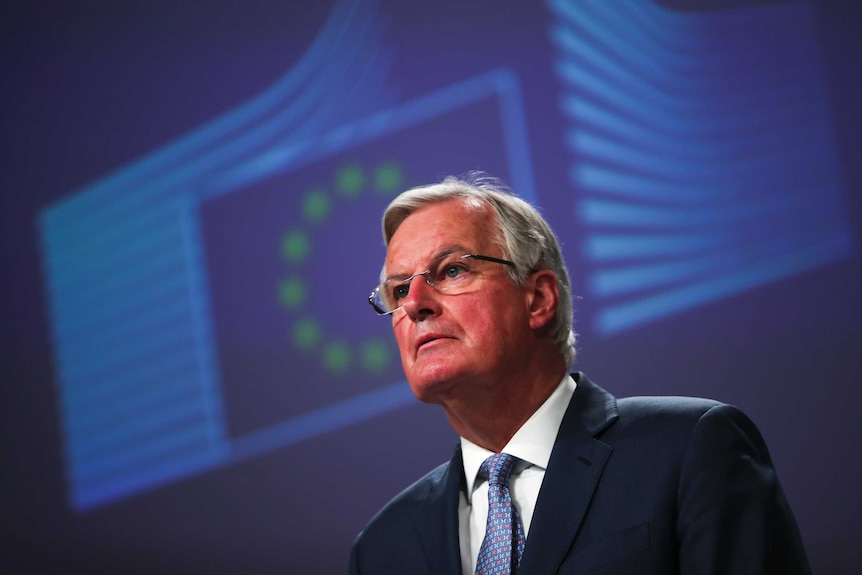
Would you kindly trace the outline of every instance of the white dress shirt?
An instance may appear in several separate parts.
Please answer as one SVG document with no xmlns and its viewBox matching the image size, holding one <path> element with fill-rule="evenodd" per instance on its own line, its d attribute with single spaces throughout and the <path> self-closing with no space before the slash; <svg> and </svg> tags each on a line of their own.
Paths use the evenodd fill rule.
<svg viewBox="0 0 862 575">
<path fill-rule="evenodd" d="M 520 515 L 526 537 L 528 535 L 539 492 L 561 422 L 576 387 L 574 379 L 567 373 L 558 385 L 555 390 L 514 435 L 502 451 L 520 459 L 513 469 L 510 478 L 509 487 L 513 504 Z M 459 504 L 459 539 L 462 571 L 462 575 L 474 575 L 479 550 L 485 534 L 488 505 L 488 481 L 477 474 L 482 462 L 493 453 L 461 437 L 461 444 L 466 482 L 466 491 L 461 493 Z"/>
</svg>

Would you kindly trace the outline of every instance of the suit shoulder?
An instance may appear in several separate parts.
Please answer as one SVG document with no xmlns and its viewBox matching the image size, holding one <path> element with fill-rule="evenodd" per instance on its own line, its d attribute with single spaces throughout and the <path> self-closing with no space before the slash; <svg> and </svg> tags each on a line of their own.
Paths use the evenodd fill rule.
<svg viewBox="0 0 862 575">
<path fill-rule="evenodd" d="M 379 532 L 388 532 L 392 530 L 402 530 L 407 523 L 428 499 L 432 492 L 438 489 L 442 489 L 443 480 L 452 462 L 447 462 L 432 470 L 396 495 L 375 514 L 357 538 L 359 540 L 371 534 Z"/>
<path fill-rule="evenodd" d="M 728 405 L 715 400 L 696 397 L 668 396 L 636 396 L 617 399 L 617 402 L 621 417 L 675 420 L 682 422 L 687 421 L 696 421 L 707 412 L 714 408 Z"/>
<path fill-rule="evenodd" d="M 619 419 L 615 426 L 616 433 L 621 434 L 631 433 L 643 440 L 650 436 L 657 436 L 679 442 L 686 442 L 691 434 L 717 437 L 725 435 L 732 437 L 739 433 L 746 435 L 759 444 L 763 442 L 757 427 L 747 415 L 735 406 L 714 400 L 694 397 L 664 396 L 644 396 L 618 399 Z"/>
<path fill-rule="evenodd" d="M 635 437 L 641 442 L 645 442 L 651 437 L 666 441 L 683 444 L 688 436 L 698 425 L 701 419 L 712 410 L 725 408 L 734 409 L 728 405 L 714 400 L 694 397 L 662 396 L 641 396 L 617 399 L 619 418 L 609 431 L 612 435 Z"/>
</svg>

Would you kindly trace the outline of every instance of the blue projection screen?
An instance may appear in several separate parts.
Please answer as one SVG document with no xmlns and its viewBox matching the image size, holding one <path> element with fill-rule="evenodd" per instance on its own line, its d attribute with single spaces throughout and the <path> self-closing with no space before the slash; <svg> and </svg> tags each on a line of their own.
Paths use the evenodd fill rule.
<svg viewBox="0 0 862 575">
<path fill-rule="evenodd" d="M 587 235 L 582 249 L 590 265 L 589 291 L 603 303 L 594 320 L 599 334 L 611 334 L 696 306 L 847 258 L 852 254 L 851 230 L 846 216 L 845 193 L 831 113 L 813 26 L 813 7 L 802 3 L 715 14 L 696 15 L 672 13 L 647 2 L 612 3 L 550 1 L 555 18 L 550 34 L 558 52 L 555 69 L 563 84 L 562 107 L 569 124 L 565 140 L 572 157 L 570 177 L 577 194 L 574 213 Z"/>
</svg>

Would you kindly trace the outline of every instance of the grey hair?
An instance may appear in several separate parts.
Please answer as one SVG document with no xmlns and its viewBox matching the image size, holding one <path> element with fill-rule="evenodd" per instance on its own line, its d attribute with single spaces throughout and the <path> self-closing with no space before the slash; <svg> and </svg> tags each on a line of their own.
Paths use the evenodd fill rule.
<svg viewBox="0 0 862 575">
<path fill-rule="evenodd" d="M 482 210 L 489 205 L 495 213 L 498 231 L 494 240 L 503 249 L 504 257 L 515 263 L 515 268 L 508 268 L 509 275 L 516 284 L 523 286 L 533 271 L 546 268 L 555 274 L 560 298 L 558 309 L 552 324 L 552 335 L 568 367 L 574 364 L 576 336 L 572 328 L 573 317 L 571 283 L 556 235 L 535 207 L 515 195 L 498 179 L 476 172 L 472 172 L 463 178 L 449 176 L 439 183 L 413 188 L 402 193 L 391 202 L 384 213 L 382 223 L 384 242 L 387 247 L 396 230 L 407 217 L 424 206 L 460 198 L 468 209 Z"/>
</svg>

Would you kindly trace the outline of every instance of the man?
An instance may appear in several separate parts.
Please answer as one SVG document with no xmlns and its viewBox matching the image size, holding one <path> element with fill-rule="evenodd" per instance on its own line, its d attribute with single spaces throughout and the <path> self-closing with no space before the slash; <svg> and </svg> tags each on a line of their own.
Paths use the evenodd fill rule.
<svg viewBox="0 0 862 575">
<path fill-rule="evenodd" d="M 435 469 L 388 503 L 358 537 L 351 552 L 351 573 L 367 575 L 509 573 L 545 575 L 554 573 L 683 574 L 793 574 L 810 572 L 798 530 L 775 473 L 765 443 L 753 423 L 734 407 L 705 399 L 641 397 L 618 400 L 580 373 L 567 374 L 574 357 L 570 283 L 555 235 L 536 210 L 488 178 L 474 177 L 467 181 L 449 177 L 439 184 L 408 190 L 393 201 L 384 213 L 383 226 L 387 254 L 381 283 L 370 299 L 378 313 L 390 315 L 409 386 L 420 401 L 439 404 L 461 441 L 451 461 Z"/>
</svg>

